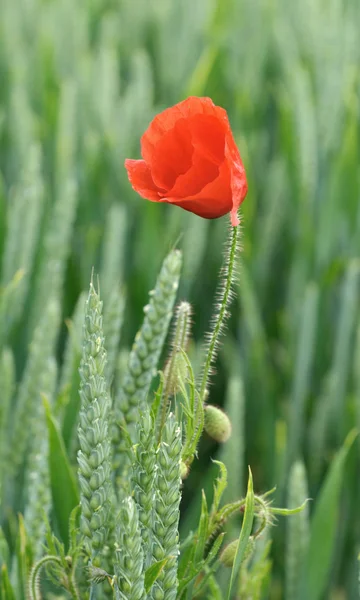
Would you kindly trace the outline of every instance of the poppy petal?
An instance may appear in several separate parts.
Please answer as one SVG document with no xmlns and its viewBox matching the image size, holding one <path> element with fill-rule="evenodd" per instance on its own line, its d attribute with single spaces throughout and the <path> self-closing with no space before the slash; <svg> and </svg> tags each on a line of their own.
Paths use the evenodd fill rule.
<svg viewBox="0 0 360 600">
<path fill-rule="evenodd" d="M 146 199 L 153 201 L 160 201 L 160 195 L 164 193 L 164 190 L 159 189 L 155 184 L 152 177 L 151 172 L 145 161 L 139 160 L 125 159 L 125 166 L 129 180 L 134 190 L 141 196 Z"/>
<path fill-rule="evenodd" d="M 205 97 L 201 98 L 191 96 L 178 104 L 165 110 L 155 117 L 141 138 L 141 154 L 144 160 L 150 165 L 153 153 L 156 145 L 164 135 L 170 130 L 174 128 L 176 123 L 181 119 L 187 119 L 197 114 L 211 114 L 216 115 L 215 111 L 216 107 L 210 98 Z"/>
<path fill-rule="evenodd" d="M 149 165 L 153 179 L 156 185 L 166 190 L 171 189 L 174 184 L 177 177 L 187 172 L 190 168 L 192 163 L 193 147 L 191 140 L 191 136 L 186 119 L 180 119 L 171 130 L 167 131 L 157 143 L 152 153 L 151 160 L 147 164 Z"/>
<path fill-rule="evenodd" d="M 183 174 L 177 177 L 173 187 L 169 191 L 167 194 L 172 197 L 190 197 L 200 192 L 208 184 L 216 179 L 219 175 L 219 170 L 218 166 L 203 156 L 199 152 L 195 152 L 193 156 L 193 161 L 191 167 Z"/>
<path fill-rule="evenodd" d="M 213 115 L 197 115 L 189 119 L 188 123 L 191 131 L 192 142 L 195 149 L 202 153 L 204 157 L 218 165 L 219 165 L 223 162 L 225 154 L 225 134 L 226 132 L 223 123 L 219 121 L 219 119 Z"/>
<path fill-rule="evenodd" d="M 245 170 L 244 166 L 242 162 L 238 148 L 234 139 L 226 111 L 222 107 L 214 106 L 219 119 L 222 121 L 226 131 L 225 156 L 231 170 L 231 183 L 232 197 L 231 222 L 233 226 L 239 225 L 239 219 L 237 213 L 240 206 L 246 196 L 248 188 Z"/>
<path fill-rule="evenodd" d="M 219 168 L 219 176 L 213 181 L 209 183 L 198 193 L 186 198 L 170 197 L 163 198 L 166 202 L 177 205 L 202 217 L 210 219 L 219 217 L 231 211 L 233 207 L 232 200 L 231 175 L 226 160 Z"/>
</svg>

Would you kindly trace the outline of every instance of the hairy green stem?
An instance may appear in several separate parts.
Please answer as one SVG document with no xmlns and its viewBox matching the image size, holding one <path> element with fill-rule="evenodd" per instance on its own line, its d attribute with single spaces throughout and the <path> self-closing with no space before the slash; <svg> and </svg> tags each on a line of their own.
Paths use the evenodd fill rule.
<svg viewBox="0 0 360 600">
<path fill-rule="evenodd" d="M 218 339 L 227 314 L 227 310 L 231 297 L 232 284 L 234 280 L 235 266 L 237 252 L 239 232 L 239 226 L 237 227 L 232 227 L 229 247 L 225 262 L 223 273 L 224 274 L 225 284 L 220 293 L 219 304 L 219 309 L 214 321 L 213 329 L 210 335 L 206 358 L 200 389 L 200 399 L 204 401 L 212 364 L 215 358 Z"/>
<path fill-rule="evenodd" d="M 50 562 L 54 562 L 61 565 L 61 560 L 58 556 L 52 555 L 47 555 L 37 562 L 34 566 L 32 570 L 30 575 L 29 592 L 29 600 L 41 600 L 41 597 L 39 589 L 39 582 L 40 572 L 43 567 Z"/>
</svg>

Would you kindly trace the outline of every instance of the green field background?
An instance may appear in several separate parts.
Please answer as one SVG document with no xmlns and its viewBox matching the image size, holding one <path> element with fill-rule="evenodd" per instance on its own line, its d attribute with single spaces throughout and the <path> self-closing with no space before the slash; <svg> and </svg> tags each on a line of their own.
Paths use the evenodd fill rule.
<svg viewBox="0 0 360 600">
<path fill-rule="evenodd" d="M 210 402 L 225 407 L 233 424 L 232 439 L 220 449 L 205 437 L 183 492 L 182 532 L 195 525 L 203 486 L 211 492 L 213 469 L 210 458 L 222 458 L 230 471 L 227 498 L 234 499 L 245 494 L 247 465 L 251 465 L 256 493 L 275 487 L 274 503 L 287 507 L 311 497 L 305 516 L 279 521 L 272 531 L 272 571 L 263 597 L 277 600 L 358 599 L 360 535 L 360 447 L 352 432 L 360 426 L 360 158 L 359 138 L 360 48 L 360 2 L 351 0 L 0 0 L 0 347 L 13 349 L 18 382 L 24 369 L 29 341 L 47 298 L 54 293 L 62 298 L 62 328 L 57 352 L 60 366 L 66 344 L 67 326 L 81 292 L 88 289 L 92 266 L 99 275 L 104 306 L 115 288 L 126 295 L 125 317 L 121 338 L 120 364 L 142 321 L 143 308 L 166 253 L 175 245 L 183 249 L 184 263 L 178 299 L 188 299 L 193 307 L 193 339 L 190 351 L 195 364 L 210 321 L 229 217 L 209 222 L 175 207 L 146 202 L 131 189 L 123 164 L 125 158 L 140 158 L 140 137 L 155 113 L 191 95 L 208 96 L 227 110 L 248 176 L 249 192 L 241 208 L 242 248 L 236 293 L 210 391 Z M 301 581 L 290 582 L 293 563 L 300 560 Z"/>
</svg>

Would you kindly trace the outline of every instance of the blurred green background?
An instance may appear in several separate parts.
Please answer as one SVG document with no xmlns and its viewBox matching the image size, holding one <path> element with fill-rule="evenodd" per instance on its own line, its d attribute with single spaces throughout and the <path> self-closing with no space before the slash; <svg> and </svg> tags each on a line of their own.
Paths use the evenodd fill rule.
<svg viewBox="0 0 360 600">
<path fill-rule="evenodd" d="M 0 344 L 13 347 L 19 375 L 23 369 L 27 346 L 41 301 L 56 287 L 63 295 L 63 319 L 70 318 L 80 291 L 87 290 L 92 266 L 99 272 L 104 301 L 115 283 L 125 286 L 127 302 L 121 346 L 129 346 L 142 319 L 142 310 L 164 256 L 175 243 L 184 250 L 184 267 L 179 298 L 187 298 L 194 307 L 194 357 L 209 323 L 227 229 L 227 217 L 209 222 L 173 207 L 146 202 L 133 192 L 123 167 L 125 157 L 140 158 L 139 138 L 156 112 L 191 95 L 207 95 L 226 109 L 248 174 L 249 192 L 242 209 L 243 248 L 236 297 L 210 395 L 211 402 L 228 408 L 235 432 L 227 447 L 220 451 L 205 440 L 184 490 L 184 527 L 191 523 L 198 510 L 201 486 L 209 487 L 210 456 L 222 456 L 229 469 L 229 497 L 244 494 L 245 466 L 251 464 L 257 493 L 276 485 L 276 504 L 289 504 L 289 471 L 296 460 L 304 461 L 311 503 L 307 575 L 315 581 L 309 600 L 357 598 L 360 521 L 359 445 L 357 441 L 337 471 L 339 451 L 349 431 L 360 426 L 360 323 L 359 318 L 360 246 L 360 189 L 359 110 L 360 74 L 360 2 L 350 0 L 0 0 L 0 192 L 1 318 Z M 273 532 L 272 571 L 268 597 L 295 599 L 286 583 L 287 523 L 280 522 Z M 13 283 L 22 268 L 25 274 L 20 288 Z M 61 361 L 66 327 L 58 350 Z M 52 240 L 45 233 L 52 227 Z"/>
</svg>

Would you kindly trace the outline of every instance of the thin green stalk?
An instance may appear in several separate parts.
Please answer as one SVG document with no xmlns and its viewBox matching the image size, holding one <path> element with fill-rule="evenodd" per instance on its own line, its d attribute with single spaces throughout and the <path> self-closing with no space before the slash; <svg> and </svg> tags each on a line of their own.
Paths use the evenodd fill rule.
<svg viewBox="0 0 360 600">
<path fill-rule="evenodd" d="M 303 573 L 304 561 L 308 549 L 309 539 L 309 508 L 306 506 L 302 512 L 293 516 L 287 524 L 286 549 L 286 570 L 285 593 L 286 600 L 298 600 L 301 589 L 301 578 Z M 308 496 L 307 479 L 305 467 L 303 463 L 299 461 L 292 466 L 290 473 L 288 487 L 288 507 L 291 509 L 300 505 Z"/>
<path fill-rule="evenodd" d="M 215 359 L 218 342 L 224 323 L 226 319 L 228 306 L 231 300 L 232 292 L 232 286 L 234 281 L 235 269 L 240 226 L 231 228 L 231 238 L 223 269 L 223 274 L 225 282 L 224 287 L 220 290 L 219 305 L 218 311 L 214 319 L 214 323 L 212 331 L 210 335 L 200 389 L 200 398 L 204 402 L 208 382 L 210 375 L 212 365 Z"/>
</svg>

